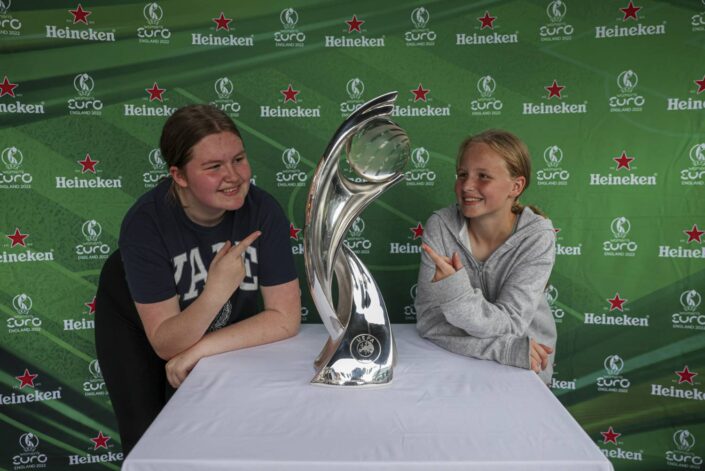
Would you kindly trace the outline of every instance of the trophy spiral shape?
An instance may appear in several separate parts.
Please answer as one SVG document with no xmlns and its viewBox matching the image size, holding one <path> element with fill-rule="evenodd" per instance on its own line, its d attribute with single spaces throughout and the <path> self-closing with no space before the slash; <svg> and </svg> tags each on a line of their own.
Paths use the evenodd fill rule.
<svg viewBox="0 0 705 471">
<path fill-rule="evenodd" d="M 409 140 L 405 132 L 388 118 L 393 109 L 397 93 L 391 92 L 369 101 L 349 116 L 337 130 L 326 149 L 314 173 L 307 200 L 304 242 L 304 256 L 309 288 L 320 317 L 330 337 L 314 364 L 317 371 L 311 383 L 340 386 L 368 386 L 386 384 L 392 380 L 392 370 L 396 360 L 396 351 L 388 314 L 381 292 L 370 272 L 353 251 L 344 244 L 344 238 L 351 225 L 367 206 L 383 192 L 403 179 L 403 171 L 410 154 Z M 341 158 L 346 158 L 352 171 L 359 177 L 353 182 L 340 171 Z M 334 275 L 337 281 L 337 304 L 334 308 L 333 289 Z"/>
</svg>

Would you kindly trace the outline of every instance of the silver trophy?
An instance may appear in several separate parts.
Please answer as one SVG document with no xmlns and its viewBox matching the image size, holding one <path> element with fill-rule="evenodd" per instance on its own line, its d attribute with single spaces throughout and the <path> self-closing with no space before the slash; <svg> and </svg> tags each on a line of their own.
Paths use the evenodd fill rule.
<svg viewBox="0 0 705 471">
<path fill-rule="evenodd" d="M 368 101 L 347 118 L 334 134 L 313 176 L 307 202 L 304 242 L 304 254 L 308 283 L 313 300 L 330 337 L 314 363 L 316 371 L 312 384 L 347 386 L 368 386 L 385 384 L 392 380 L 392 369 L 396 361 L 396 350 L 386 307 L 380 290 L 368 269 L 343 241 L 351 225 L 367 206 L 383 192 L 403 179 L 402 173 L 410 154 L 409 140 L 405 132 L 388 118 L 392 111 L 398 93 L 392 92 Z M 341 160 L 344 154 L 353 173 L 360 177 L 352 181 L 341 172 Z M 337 280 L 337 306 L 334 308 L 332 284 L 334 273 Z"/>
</svg>

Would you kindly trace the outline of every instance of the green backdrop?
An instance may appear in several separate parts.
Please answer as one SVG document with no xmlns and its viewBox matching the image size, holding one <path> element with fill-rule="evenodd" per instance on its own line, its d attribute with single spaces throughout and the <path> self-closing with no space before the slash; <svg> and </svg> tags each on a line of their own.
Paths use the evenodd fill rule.
<svg viewBox="0 0 705 471">
<path fill-rule="evenodd" d="M 618 469 L 703 469 L 704 444 L 705 310 L 700 300 L 705 291 L 705 129 L 705 4 L 699 1 L 517 1 L 335 2 L 331 1 L 255 2 L 77 2 L 1 0 L 0 5 L 0 152 L 0 233 L 0 310 L 6 325 L 0 329 L 0 469 L 63 469 L 78 465 L 117 469 L 122 458 L 118 435 L 93 345 L 93 303 L 100 266 L 116 245 L 121 218 L 132 202 L 166 173 L 156 148 L 162 123 L 175 108 L 193 102 L 214 103 L 233 117 L 243 133 L 253 169 L 253 181 L 277 196 L 292 222 L 291 245 L 302 277 L 304 322 L 320 322 L 303 283 L 302 234 L 305 198 L 312 171 L 329 138 L 345 116 L 368 99 L 391 90 L 400 91 L 395 118 L 411 137 L 413 153 L 404 180 L 368 208 L 347 239 L 376 276 L 394 322 L 415 322 L 413 302 L 422 226 L 433 210 L 452 203 L 456 147 L 466 135 L 491 127 L 507 128 L 526 140 L 533 154 L 532 184 L 523 200 L 545 209 L 557 228 L 557 262 L 546 292 L 560 332 L 552 390 Z"/>
</svg>

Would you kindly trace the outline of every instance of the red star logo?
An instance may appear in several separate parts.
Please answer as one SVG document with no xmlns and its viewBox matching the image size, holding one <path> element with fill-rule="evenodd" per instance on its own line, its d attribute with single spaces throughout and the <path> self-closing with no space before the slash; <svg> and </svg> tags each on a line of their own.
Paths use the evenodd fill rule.
<svg viewBox="0 0 705 471">
<path fill-rule="evenodd" d="M 8 78 L 5 74 L 3 82 L 0 85 L 0 97 L 1 97 L 7 94 L 13 97 L 15 97 L 14 91 L 13 91 L 17 86 L 18 85 L 10 82 L 9 82 Z"/>
<path fill-rule="evenodd" d="M 95 314 L 96 304 L 96 299 L 95 295 L 91 301 L 91 302 L 84 303 L 85 306 L 89 308 L 89 310 L 88 314 Z"/>
<path fill-rule="evenodd" d="M 165 89 L 159 88 L 157 83 L 155 81 L 151 89 L 145 89 L 148 94 L 150 95 L 149 100 L 150 102 L 154 100 L 158 100 L 161 102 L 163 102 L 162 94 L 167 90 Z"/>
<path fill-rule="evenodd" d="M 675 371 L 675 374 L 679 376 L 678 384 L 684 383 L 688 383 L 693 385 L 693 377 L 698 375 L 698 373 L 692 372 L 689 369 L 687 364 L 682 371 Z"/>
<path fill-rule="evenodd" d="M 635 19 L 633 20 L 638 20 L 638 11 L 642 8 L 640 7 L 635 7 L 632 0 L 631 2 L 631 0 L 626 8 L 620 8 L 620 9 L 624 14 L 623 21 L 625 21 L 630 18 Z"/>
<path fill-rule="evenodd" d="M 223 12 L 221 10 L 220 16 L 217 18 L 213 18 L 212 21 L 213 21 L 217 24 L 216 28 L 216 32 L 222 29 L 225 30 L 230 31 L 229 24 L 232 20 L 231 18 L 227 18 L 225 17 Z"/>
<path fill-rule="evenodd" d="M 426 95 L 429 93 L 430 89 L 424 89 L 420 83 L 419 82 L 418 88 L 410 91 L 414 96 L 414 102 L 418 101 L 419 100 L 423 100 L 425 103 L 427 100 Z"/>
<path fill-rule="evenodd" d="M 698 86 L 697 94 L 699 94 L 705 91 L 705 76 L 703 76 L 703 79 L 694 81 Z"/>
<path fill-rule="evenodd" d="M 619 293 L 616 293 L 613 299 L 607 299 L 610 304 L 610 312 L 616 309 L 620 311 L 621 312 L 623 312 L 623 304 L 628 300 L 626 299 L 620 298 Z"/>
<path fill-rule="evenodd" d="M 555 96 L 556 97 L 560 99 L 562 98 L 561 93 L 565 86 L 559 86 L 556 81 L 555 78 L 551 86 L 548 86 L 544 88 L 548 91 L 549 91 L 549 95 L 547 98 L 549 99 Z"/>
<path fill-rule="evenodd" d="M 351 20 L 347 20 L 345 21 L 348 25 L 348 33 L 355 31 L 361 33 L 361 25 L 365 23 L 365 21 L 358 20 L 355 14 L 352 18 Z"/>
<path fill-rule="evenodd" d="M 77 161 L 82 167 L 81 173 L 83 174 L 87 172 L 92 172 L 90 173 L 96 174 L 95 166 L 101 161 L 96 161 L 92 160 L 89 154 L 87 153 L 83 161 Z"/>
<path fill-rule="evenodd" d="M 24 247 L 26 247 L 25 239 L 30 235 L 28 234 L 23 234 L 18 230 L 20 229 L 16 228 L 14 234 L 10 235 L 6 235 L 6 237 L 10 239 L 12 241 L 11 248 L 17 246 L 15 245 L 20 245 Z"/>
<path fill-rule="evenodd" d="M 705 232 L 705 231 L 700 231 L 695 223 L 690 230 L 685 230 L 683 231 L 688 237 L 687 243 L 695 242 L 699 243 L 703 242 L 701 241 L 701 237 Z"/>
<path fill-rule="evenodd" d="M 289 102 L 287 101 L 292 101 L 297 104 L 297 100 L 296 96 L 301 92 L 298 90 L 294 90 L 291 84 L 289 84 L 287 89 L 279 91 L 284 95 L 284 103 Z"/>
<path fill-rule="evenodd" d="M 81 22 L 87 25 L 88 23 L 87 17 L 93 13 L 83 9 L 81 4 L 79 4 L 76 10 L 68 10 L 73 16 L 73 24 Z"/>
<path fill-rule="evenodd" d="M 33 374 L 29 373 L 28 369 L 25 369 L 23 375 L 15 377 L 20 381 L 19 389 L 21 389 L 27 386 L 34 388 L 34 380 L 37 378 L 38 374 Z"/>
<path fill-rule="evenodd" d="M 626 151 L 623 151 L 620 157 L 614 157 L 613 160 L 618 163 L 617 164 L 616 170 L 618 170 L 622 168 L 624 168 L 630 171 L 631 170 L 630 165 L 630 163 L 636 158 L 632 157 L 628 157 L 626 153 Z"/>
<path fill-rule="evenodd" d="M 424 232 L 423 226 L 422 226 L 420 222 L 419 222 L 416 227 L 412 227 L 408 229 L 413 233 L 413 240 L 415 240 L 422 237 Z"/>
<path fill-rule="evenodd" d="M 614 432 L 613 428 L 611 425 L 607 431 L 608 432 L 600 432 L 603 437 L 603 444 L 610 442 L 614 443 L 616 446 L 617 442 L 616 440 L 620 435 L 621 437 L 621 433 L 618 433 Z"/>
<path fill-rule="evenodd" d="M 99 431 L 99 435 L 95 437 L 90 439 L 94 444 L 94 450 L 98 450 L 97 449 L 102 447 L 103 448 L 108 449 L 107 442 L 112 439 L 111 438 L 103 435 L 102 431 Z"/>
<path fill-rule="evenodd" d="M 290 239 L 299 240 L 299 235 L 298 235 L 302 230 L 303 229 L 297 228 L 292 224 L 294 223 L 290 223 L 289 233 Z"/>
<path fill-rule="evenodd" d="M 481 22 L 481 30 L 487 27 L 491 29 L 495 29 L 493 27 L 493 23 L 496 19 L 496 17 L 491 17 L 488 11 L 486 11 L 483 17 L 478 17 L 477 20 Z"/>
</svg>

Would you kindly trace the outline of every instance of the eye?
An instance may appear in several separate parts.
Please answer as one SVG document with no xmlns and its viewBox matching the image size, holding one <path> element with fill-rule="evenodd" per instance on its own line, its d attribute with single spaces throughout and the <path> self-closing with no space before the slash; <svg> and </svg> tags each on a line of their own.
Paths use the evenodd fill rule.
<svg viewBox="0 0 705 471">
<path fill-rule="evenodd" d="M 221 165 L 219 164 L 213 164 L 206 167 L 206 170 L 217 170 L 219 169 Z"/>
<path fill-rule="evenodd" d="M 459 179 L 463 179 L 467 178 L 467 173 L 463 171 L 460 171 L 456 172 L 456 178 Z"/>
<path fill-rule="evenodd" d="M 480 172 L 479 177 L 484 180 L 488 180 L 491 179 L 490 175 L 489 175 L 485 173 L 481 173 Z"/>
</svg>

